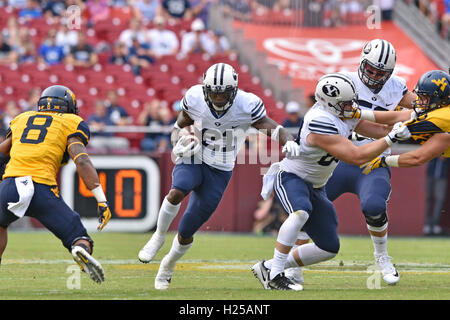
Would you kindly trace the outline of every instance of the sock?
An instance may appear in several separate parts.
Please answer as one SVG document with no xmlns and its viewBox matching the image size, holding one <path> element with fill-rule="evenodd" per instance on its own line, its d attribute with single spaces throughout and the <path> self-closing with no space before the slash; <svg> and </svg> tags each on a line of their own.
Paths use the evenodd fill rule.
<svg viewBox="0 0 450 320">
<path fill-rule="evenodd" d="M 285 265 L 285 269 L 291 268 L 295 268 L 300 267 L 297 262 L 296 262 L 294 257 L 292 253 L 294 252 L 291 250 L 287 258 Z"/>
<path fill-rule="evenodd" d="M 178 234 L 176 234 L 174 239 L 172 243 L 172 246 L 167 256 L 168 256 L 168 261 L 171 265 L 172 264 L 176 263 L 181 257 L 185 255 L 185 254 L 189 249 L 192 246 L 193 242 L 189 244 L 185 245 L 181 245 L 178 241 Z"/>
<path fill-rule="evenodd" d="M 377 255 L 382 255 L 387 254 L 387 233 L 386 235 L 382 237 L 378 237 L 371 235 L 371 237 L 374 247 L 374 253 Z"/>
<path fill-rule="evenodd" d="M 278 275 L 278 274 L 283 272 L 288 255 L 289 254 L 284 254 L 280 252 L 276 249 L 274 249 L 274 256 L 272 260 L 272 262 L 270 274 L 269 278 L 272 279 Z"/>
<path fill-rule="evenodd" d="M 181 204 L 175 205 L 171 204 L 167 199 L 167 197 L 165 197 L 161 206 L 158 216 L 157 226 L 156 233 L 160 235 L 160 236 L 165 235 L 169 227 L 173 220 L 176 216 L 180 208 Z"/>
<path fill-rule="evenodd" d="M 387 254 L 387 233 L 382 237 L 378 237 L 371 234 L 370 234 L 374 248 L 374 251 L 375 255 L 383 255 Z M 367 225 L 368 230 L 370 231 L 381 232 L 387 229 L 387 223 L 381 227 L 374 227 Z"/>
</svg>

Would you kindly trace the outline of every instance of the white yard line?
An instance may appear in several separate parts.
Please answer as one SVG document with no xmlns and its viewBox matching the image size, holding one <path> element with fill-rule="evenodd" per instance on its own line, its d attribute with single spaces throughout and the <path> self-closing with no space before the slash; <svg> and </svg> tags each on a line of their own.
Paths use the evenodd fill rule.
<svg viewBox="0 0 450 320">
<path fill-rule="evenodd" d="M 191 260 L 182 260 L 177 264 L 185 264 L 188 268 L 190 263 L 192 269 L 205 270 L 220 270 L 247 271 L 256 262 L 253 260 Z M 363 261 L 347 261 L 338 260 L 325 262 L 309 267 L 303 267 L 306 272 L 334 272 L 357 273 L 367 273 L 368 267 L 374 267 L 374 265 Z M 450 274 L 450 264 L 428 263 L 422 263 L 402 262 L 396 264 L 397 269 L 402 272 L 413 273 L 439 273 Z M 5 259 L 2 263 L 3 265 L 16 264 L 30 265 L 31 264 L 51 265 L 64 264 L 76 264 L 72 259 L 56 259 L 52 260 L 44 259 Z M 124 259 L 102 260 L 98 260 L 104 265 L 116 265 L 120 266 L 127 265 L 131 266 L 136 265 L 144 267 L 146 265 L 141 263 L 136 259 Z M 159 265 L 160 259 L 150 263 L 150 265 Z M 353 270 L 348 268 L 359 268 Z"/>
</svg>

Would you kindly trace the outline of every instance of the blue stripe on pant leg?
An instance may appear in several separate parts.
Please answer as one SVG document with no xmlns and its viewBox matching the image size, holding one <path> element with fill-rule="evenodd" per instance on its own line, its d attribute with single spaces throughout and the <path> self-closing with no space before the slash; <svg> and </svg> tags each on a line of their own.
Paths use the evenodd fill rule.
<svg viewBox="0 0 450 320">
<path fill-rule="evenodd" d="M 291 213 L 300 210 L 310 213 L 312 208 L 310 197 L 311 193 L 313 189 L 311 184 L 304 181 L 303 179 L 292 173 L 286 172 L 283 171 L 276 179 L 276 182 L 274 187 L 275 195 L 276 200 L 281 204 L 283 208 L 287 213 Z"/>
</svg>

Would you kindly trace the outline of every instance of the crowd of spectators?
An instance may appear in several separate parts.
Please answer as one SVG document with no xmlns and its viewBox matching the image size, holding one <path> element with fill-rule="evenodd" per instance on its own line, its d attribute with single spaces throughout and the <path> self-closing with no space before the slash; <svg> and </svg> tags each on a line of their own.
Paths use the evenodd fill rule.
<svg viewBox="0 0 450 320">
<path fill-rule="evenodd" d="M 393 0 L 242 0 L 221 0 L 224 6 L 224 12 L 240 20 L 253 21 L 257 21 L 264 24 L 269 23 L 287 24 L 299 26 L 332 27 L 351 24 L 364 24 L 367 18 L 366 9 L 371 5 L 377 5 L 381 8 L 382 20 L 391 20 L 392 16 Z"/>
<path fill-rule="evenodd" d="M 161 59 L 167 56 L 175 57 L 179 60 L 186 60 L 193 54 L 206 54 L 210 56 L 230 54 L 231 46 L 221 30 L 212 30 L 208 28 L 208 20 L 209 8 L 215 0 L 42 0 L 0 0 L 0 9 L 12 12 L 7 17 L 7 21 L 0 21 L 0 66 L 20 67 L 26 64 L 35 64 L 42 70 L 51 70 L 56 66 L 72 67 L 78 69 L 93 69 L 102 57 L 108 54 L 106 63 L 123 66 L 130 65 L 133 73 L 137 76 Z M 141 113 L 133 118 L 119 102 L 119 96 L 115 90 L 111 90 L 103 96 L 99 96 L 93 104 L 92 113 L 86 119 L 92 130 L 92 139 L 90 146 L 98 150 L 125 150 L 130 147 L 129 140 L 107 129 L 115 126 L 139 125 L 146 126 L 167 126 L 173 124 L 179 110 L 179 102 L 171 106 L 155 97 L 144 104 Z M 40 84 L 30 90 L 28 99 L 14 100 L 14 98 L 0 97 L 0 134 L 4 135 L 11 119 L 18 113 L 29 110 L 35 107 L 41 91 Z M 125 26 L 117 37 L 108 42 L 92 41 L 90 32 L 103 23 L 111 23 L 110 11 L 115 8 L 128 9 L 129 13 L 121 23 Z M 139 147 L 144 151 L 165 150 L 171 147 L 167 133 L 163 132 L 146 134 Z M 68 22 L 69 7 L 74 5 L 80 12 L 82 25 L 73 27 Z M 41 21 L 46 32 L 36 41 L 39 25 L 30 26 L 33 21 Z M 173 27 L 181 24 L 186 27 L 181 30 Z"/>
<path fill-rule="evenodd" d="M 253 13 L 303 10 L 306 17 L 320 17 L 322 26 L 338 25 L 347 13 L 362 13 L 370 1 L 361 0 L 180 0 L 0 0 L 0 9 L 8 8 L 12 12 L 0 26 L 0 65 L 8 66 L 32 64 L 38 65 L 40 70 L 50 70 L 56 66 L 67 66 L 78 69 L 93 69 L 99 62 L 117 65 L 129 65 L 134 75 L 139 76 L 153 65 L 168 55 L 182 61 L 188 61 L 191 55 L 224 56 L 233 52 L 230 44 L 222 30 L 213 30 L 208 26 L 210 6 L 220 3 L 225 13 L 240 18 L 252 17 Z M 97 149 L 114 150 L 125 150 L 131 146 L 128 140 L 105 127 L 133 125 L 159 127 L 172 124 L 179 110 L 179 101 L 172 106 L 166 102 L 155 98 L 145 102 L 141 108 L 140 114 L 129 115 L 125 107 L 120 105 L 117 92 L 111 90 L 106 94 L 97 97 L 91 115 L 86 119 L 93 130 L 93 137 L 91 145 Z M 15 111 L 21 112 L 32 109 L 36 105 L 41 89 L 37 83 L 29 92 L 28 99 L 19 101 L 1 101 L 2 131 Z M 91 31 L 100 32 L 98 27 L 104 24 L 107 28 L 111 25 L 111 13 L 114 8 L 128 9 L 128 14 L 122 23 L 123 27 L 115 38 L 104 41 L 95 41 Z M 166 150 L 171 147 L 167 132 L 146 133 L 139 146 L 142 151 Z M 288 106 L 286 124 L 294 127 L 301 123 L 300 115 L 304 114 L 298 102 L 291 102 Z M 76 8 L 81 15 L 81 26 L 73 26 L 68 19 L 76 18 L 68 8 Z M 34 20 L 46 25 L 45 32 L 36 41 L 39 25 L 30 26 Z M 304 20 L 304 24 L 313 25 L 317 22 Z M 99 61 L 107 55 L 106 61 Z M 182 24 L 183 28 L 174 28 Z"/>
<path fill-rule="evenodd" d="M 416 6 L 429 20 L 435 27 L 438 33 L 446 40 L 450 40 L 450 0 L 404 0 L 407 4 Z"/>
</svg>

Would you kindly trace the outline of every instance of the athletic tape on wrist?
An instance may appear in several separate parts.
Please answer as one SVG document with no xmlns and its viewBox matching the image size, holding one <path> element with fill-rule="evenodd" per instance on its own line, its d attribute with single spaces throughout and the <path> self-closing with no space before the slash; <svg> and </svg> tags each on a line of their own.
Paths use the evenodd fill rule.
<svg viewBox="0 0 450 320">
<path fill-rule="evenodd" d="M 375 122 L 375 116 L 373 111 L 372 110 L 368 110 L 362 109 L 360 110 L 361 114 L 361 120 L 366 120 L 370 121 Z"/>
<path fill-rule="evenodd" d="M 272 132 L 271 135 L 271 139 L 274 140 L 278 141 L 279 130 L 283 128 L 283 126 L 282 125 L 278 125 Z"/>
<path fill-rule="evenodd" d="M 390 167 L 399 167 L 399 159 L 400 155 L 390 155 L 392 156 L 387 156 L 385 159 L 385 163 Z"/>
<path fill-rule="evenodd" d="M 92 194 L 93 194 L 97 201 L 98 202 L 105 202 L 107 201 L 101 185 L 99 185 L 99 186 L 91 190 Z"/>
<path fill-rule="evenodd" d="M 394 143 L 389 136 L 385 136 L 384 138 L 386 142 L 388 145 L 388 146 L 392 146 L 393 142 Z"/>
</svg>

